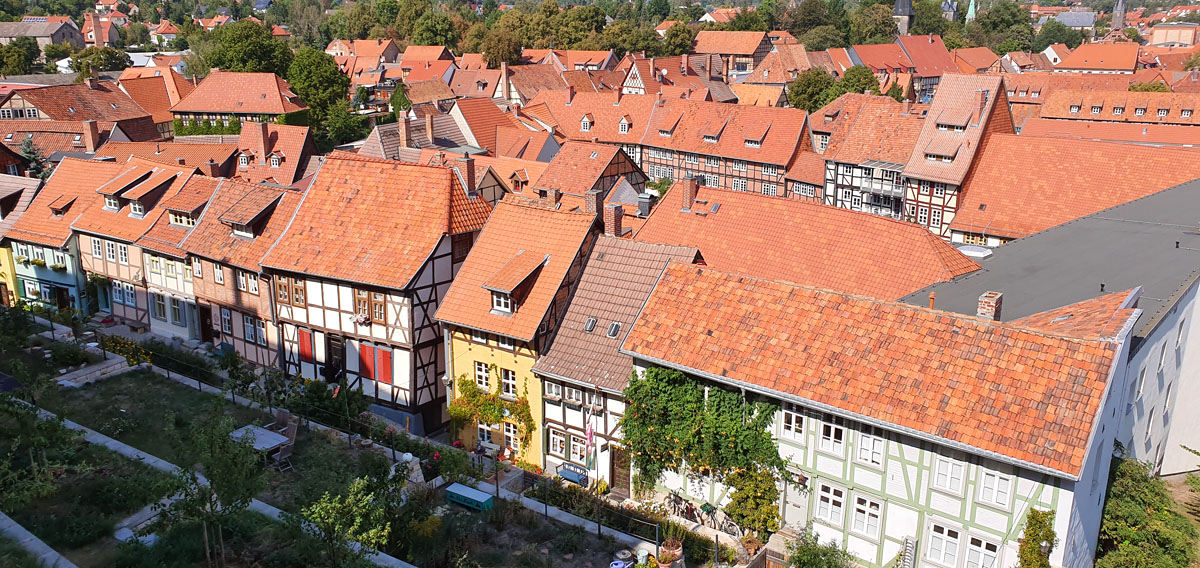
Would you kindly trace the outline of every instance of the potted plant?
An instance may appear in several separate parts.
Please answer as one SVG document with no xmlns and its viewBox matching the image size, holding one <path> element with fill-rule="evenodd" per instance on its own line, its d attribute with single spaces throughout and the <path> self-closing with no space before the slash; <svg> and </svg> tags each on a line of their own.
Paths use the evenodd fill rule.
<svg viewBox="0 0 1200 568">
<path fill-rule="evenodd" d="M 357 314 L 354 319 L 354 321 L 357 325 L 364 326 L 368 326 L 372 323 L 371 318 L 368 314 Z"/>
<path fill-rule="evenodd" d="M 748 553 L 752 558 L 763 545 L 763 543 L 755 536 L 749 534 L 742 537 L 741 541 Z"/>
<path fill-rule="evenodd" d="M 45 260 L 35 258 L 30 261 L 30 263 L 34 265 L 34 266 L 43 267 L 43 268 L 47 266 L 47 264 Z"/>
<path fill-rule="evenodd" d="M 668 523 L 665 530 L 665 538 L 659 549 L 659 554 L 655 559 L 659 566 L 663 568 L 669 567 L 677 561 L 681 560 L 683 556 L 683 540 L 686 530 L 683 526 L 676 523 Z"/>
<path fill-rule="evenodd" d="M 15 260 L 16 260 L 17 263 L 28 266 L 29 262 L 30 259 L 26 256 L 17 256 Z"/>
</svg>

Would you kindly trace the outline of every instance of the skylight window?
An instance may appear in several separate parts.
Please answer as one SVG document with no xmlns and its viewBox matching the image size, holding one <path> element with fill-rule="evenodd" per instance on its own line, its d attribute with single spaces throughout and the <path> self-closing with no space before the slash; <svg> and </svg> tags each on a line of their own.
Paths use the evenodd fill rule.
<svg viewBox="0 0 1200 568">
<path fill-rule="evenodd" d="M 609 338 L 616 338 L 619 333 L 620 329 L 620 322 L 612 322 L 609 327 L 606 336 Z"/>
<path fill-rule="evenodd" d="M 75 113 L 77 112 L 75 108 L 70 106 L 69 105 L 68 110 L 70 113 Z"/>
<path fill-rule="evenodd" d="M 598 156 L 598 152 L 592 152 L 590 155 L 590 159 L 596 159 Z"/>
<path fill-rule="evenodd" d="M 594 331 L 597 321 L 596 317 L 589 317 L 585 322 L 583 330 L 588 333 Z"/>
</svg>

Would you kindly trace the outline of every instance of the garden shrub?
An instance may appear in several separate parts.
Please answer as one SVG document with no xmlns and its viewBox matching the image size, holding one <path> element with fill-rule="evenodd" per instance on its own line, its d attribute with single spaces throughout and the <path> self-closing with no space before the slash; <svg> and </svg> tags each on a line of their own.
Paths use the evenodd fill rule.
<svg viewBox="0 0 1200 568">
<path fill-rule="evenodd" d="M 115 525 L 113 521 L 104 518 L 97 513 L 68 512 L 63 514 L 56 514 L 17 521 L 37 535 L 52 548 L 73 549 L 88 545 L 105 536 L 112 534 Z"/>
<path fill-rule="evenodd" d="M 195 353 L 189 350 L 180 348 L 157 339 L 152 339 L 141 342 L 142 347 L 149 351 L 151 360 L 158 367 L 182 374 L 194 379 L 198 379 L 206 383 L 214 385 L 220 385 L 222 381 L 220 377 L 214 373 L 214 365 L 209 358 Z"/>
<path fill-rule="evenodd" d="M 57 365 L 64 367 L 73 367 L 88 362 L 88 355 L 79 345 L 73 342 L 59 342 L 51 344 L 50 348 L 52 361 Z"/>
</svg>

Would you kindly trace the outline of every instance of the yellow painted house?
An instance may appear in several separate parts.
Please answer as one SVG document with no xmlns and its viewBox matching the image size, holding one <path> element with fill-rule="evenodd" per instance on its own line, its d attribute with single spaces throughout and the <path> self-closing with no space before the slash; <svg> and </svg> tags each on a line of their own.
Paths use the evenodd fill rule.
<svg viewBox="0 0 1200 568">
<path fill-rule="evenodd" d="M 507 400 L 526 399 L 537 431 L 526 432 L 517 420 L 507 419 L 502 424 L 470 424 L 456 434 L 472 449 L 482 444 L 490 453 L 543 466 L 542 387 L 531 368 L 548 346 L 598 232 L 596 214 L 558 209 L 551 203 L 506 199 L 497 204 L 437 311 L 437 319 L 443 324 L 448 352 L 448 374 L 456 383 L 447 393 L 447 404 L 453 404 L 459 390 L 458 379 L 465 378 Z"/>
<path fill-rule="evenodd" d="M 26 209 L 36 194 L 41 184 L 40 179 L 8 175 L 0 175 L 0 238 L 2 238 Z M 11 305 L 22 295 L 18 293 L 18 284 L 11 246 L 6 241 L 0 249 L 0 305 Z"/>
</svg>

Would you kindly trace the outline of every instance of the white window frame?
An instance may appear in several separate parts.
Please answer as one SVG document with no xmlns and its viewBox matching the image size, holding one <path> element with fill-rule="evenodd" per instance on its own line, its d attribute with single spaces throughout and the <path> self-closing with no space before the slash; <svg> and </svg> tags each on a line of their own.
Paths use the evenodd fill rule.
<svg viewBox="0 0 1200 568">
<path fill-rule="evenodd" d="M 91 240 L 91 249 L 93 258 L 103 258 L 103 246 L 102 242 L 98 239 L 93 237 Z"/>
<path fill-rule="evenodd" d="M 268 346 L 268 341 L 266 329 L 266 321 L 263 319 L 255 318 L 255 322 L 257 329 L 257 343 L 261 346 Z"/>
<path fill-rule="evenodd" d="M 105 204 L 104 208 L 110 210 L 116 211 L 120 209 L 121 205 L 119 200 L 114 196 L 106 195 L 104 198 Z"/>
<path fill-rule="evenodd" d="M 576 463 L 582 464 L 586 464 L 587 458 L 587 450 L 586 439 L 580 436 L 572 435 L 569 441 L 569 460 Z"/>
<path fill-rule="evenodd" d="M 1160 358 L 1157 369 L 1158 373 L 1162 373 L 1165 367 L 1165 359 L 1167 352 L 1167 345 L 1165 341 L 1160 350 Z"/>
<path fill-rule="evenodd" d="M 517 383 L 515 373 L 516 372 L 508 369 L 501 369 L 501 394 L 512 397 L 517 397 Z"/>
<path fill-rule="evenodd" d="M 762 175 L 768 177 L 775 177 L 779 175 L 779 170 L 778 166 L 771 164 L 764 164 L 762 167 Z"/>
<path fill-rule="evenodd" d="M 281 160 L 279 156 L 274 156 L 274 155 L 269 158 L 271 168 L 279 168 L 281 164 Z"/>
<path fill-rule="evenodd" d="M 499 348 L 511 351 L 515 350 L 515 343 L 513 339 L 509 337 L 502 335 L 497 335 L 497 344 Z"/>
<path fill-rule="evenodd" d="M 998 559 L 998 544 L 976 536 L 968 535 L 968 541 L 965 565 L 966 568 L 996 568 Z"/>
<path fill-rule="evenodd" d="M 472 341 L 486 345 L 488 343 L 487 334 L 483 332 L 476 330 L 471 330 L 471 337 Z"/>
<path fill-rule="evenodd" d="M 488 365 L 485 362 L 475 361 L 475 380 L 476 386 L 486 391 L 490 390 L 489 385 L 489 376 L 490 374 Z"/>
<path fill-rule="evenodd" d="M 66 257 L 64 253 L 60 250 L 53 250 L 53 261 L 55 265 L 62 266 L 66 266 Z"/>
<path fill-rule="evenodd" d="M 957 460 L 943 456 L 936 456 L 934 462 L 934 469 L 931 482 L 935 489 L 958 495 L 962 494 L 965 476 L 965 464 Z"/>
<path fill-rule="evenodd" d="M 1013 477 L 997 472 L 984 470 L 981 472 L 977 498 L 979 502 L 1007 510 L 1011 502 L 1013 490 Z"/>
<path fill-rule="evenodd" d="M 105 241 L 105 257 L 107 261 L 114 262 L 116 261 L 116 243 L 109 241 Z"/>
<path fill-rule="evenodd" d="M 112 303 L 117 304 L 124 305 L 124 292 L 121 282 L 114 280 L 113 279 L 111 289 L 111 297 Z M 26 284 L 29 284 L 28 280 Z M 27 291 L 28 293 L 28 286 Z"/>
<path fill-rule="evenodd" d="M 247 272 L 247 281 L 249 290 L 248 290 L 251 294 L 258 295 L 259 293 L 259 282 L 258 275 L 255 273 Z"/>
<path fill-rule="evenodd" d="M 772 196 L 778 196 L 778 185 L 774 183 L 764 182 L 762 185 L 761 192 L 763 195 Z"/>
<path fill-rule="evenodd" d="M 509 294 L 498 292 L 492 292 L 493 310 L 504 313 L 512 313 L 512 304 L 511 297 Z"/>
<path fill-rule="evenodd" d="M 844 455 L 845 448 L 846 426 L 843 420 L 839 417 L 828 415 L 823 416 L 819 427 L 818 446 L 818 450 L 824 452 L 840 456 Z"/>
<path fill-rule="evenodd" d="M 192 275 L 195 277 L 202 277 L 203 268 L 202 267 L 202 261 L 198 258 L 191 258 L 192 270 Z"/>
<path fill-rule="evenodd" d="M 850 528 L 851 532 L 875 541 L 879 540 L 884 506 L 883 502 L 870 496 L 856 493 L 854 497 L 854 505 L 852 511 L 852 520 Z"/>
<path fill-rule="evenodd" d="M 876 427 L 863 425 L 859 435 L 858 443 L 855 452 L 855 460 L 860 463 L 877 468 L 883 467 L 887 452 L 887 441 L 885 433 Z"/>
<path fill-rule="evenodd" d="M 223 333 L 232 335 L 232 315 L 230 309 L 222 307 L 220 310 L 221 328 Z"/>
<path fill-rule="evenodd" d="M 962 538 L 961 530 L 938 522 L 931 522 L 929 533 L 929 542 L 926 548 L 926 559 L 942 566 L 955 567 L 959 556 L 959 548 Z"/>
<path fill-rule="evenodd" d="M 136 200 L 130 200 L 130 215 L 140 217 L 145 215 L 145 207 L 140 201 Z"/>
<path fill-rule="evenodd" d="M 519 452 L 521 448 L 520 442 L 519 429 L 515 424 L 505 422 L 503 427 L 506 447 L 510 448 L 515 452 Z"/>
<path fill-rule="evenodd" d="M 224 284 L 225 281 L 224 276 L 224 268 L 221 266 L 214 263 L 214 281 L 219 284 Z"/>
<path fill-rule="evenodd" d="M 117 245 L 118 259 L 119 264 L 125 265 L 129 265 L 129 255 L 128 246 L 124 244 Z"/>
<path fill-rule="evenodd" d="M 846 489 L 822 482 L 818 485 L 813 514 L 814 519 L 839 528 L 844 524 L 846 493 Z"/>
<path fill-rule="evenodd" d="M 721 160 L 719 157 L 706 155 L 704 159 L 704 166 L 714 168 L 719 168 L 721 164 Z"/>
<path fill-rule="evenodd" d="M 256 343 L 256 328 L 252 318 L 244 314 L 242 315 L 243 331 L 243 336 L 246 341 L 250 343 Z"/>
<path fill-rule="evenodd" d="M 561 457 L 565 457 L 567 449 L 567 435 L 561 431 L 553 429 L 549 429 L 549 447 L 548 452 L 552 455 Z"/>
<path fill-rule="evenodd" d="M 731 188 L 733 191 L 746 192 L 748 191 L 748 181 L 742 178 L 733 178 L 731 182 Z"/>
<path fill-rule="evenodd" d="M 747 172 L 748 166 L 746 161 L 738 160 L 734 160 L 731 167 L 733 171 Z"/>
<path fill-rule="evenodd" d="M 803 444 L 805 437 L 805 421 L 806 417 L 798 406 L 790 403 L 784 403 L 781 410 L 779 438 L 794 441 Z"/>
</svg>

